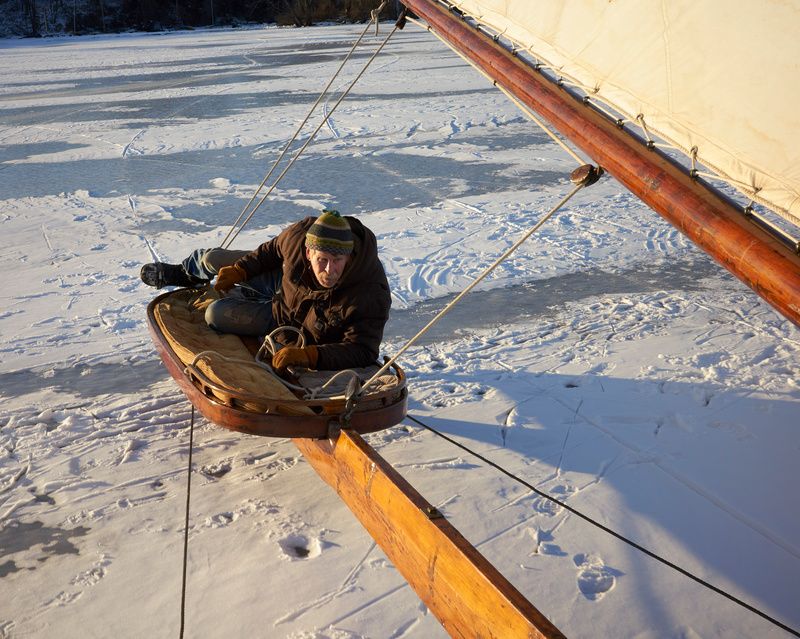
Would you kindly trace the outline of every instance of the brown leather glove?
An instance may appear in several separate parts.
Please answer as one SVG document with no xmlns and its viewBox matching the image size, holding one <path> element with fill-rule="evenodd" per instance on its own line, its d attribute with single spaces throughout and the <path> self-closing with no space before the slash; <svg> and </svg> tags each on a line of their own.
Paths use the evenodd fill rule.
<svg viewBox="0 0 800 639">
<path fill-rule="evenodd" d="M 288 366 L 293 366 L 297 365 L 312 369 L 316 367 L 318 359 L 318 351 L 317 347 L 312 345 L 303 348 L 295 347 L 285 347 L 280 350 L 273 356 L 272 365 L 276 372 L 283 374 Z"/>
<path fill-rule="evenodd" d="M 227 292 L 236 284 L 245 281 L 247 279 L 247 274 L 243 268 L 237 265 L 235 265 L 222 267 L 219 271 L 217 277 L 217 281 L 214 286 L 214 289 L 219 292 Z"/>
</svg>

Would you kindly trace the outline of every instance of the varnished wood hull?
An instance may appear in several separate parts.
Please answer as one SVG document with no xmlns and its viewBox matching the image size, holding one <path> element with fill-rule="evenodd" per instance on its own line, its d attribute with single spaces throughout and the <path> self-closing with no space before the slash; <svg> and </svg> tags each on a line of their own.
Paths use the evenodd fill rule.
<svg viewBox="0 0 800 639">
<path fill-rule="evenodd" d="M 157 305 L 172 293 L 164 293 L 148 305 L 148 326 L 157 349 L 167 369 L 190 401 L 207 419 L 225 428 L 254 435 L 292 438 L 295 445 L 324 481 L 336 491 L 451 636 L 499 639 L 510 637 L 557 638 L 562 634 L 428 502 L 389 464 L 358 435 L 379 430 L 401 422 L 406 413 L 407 397 L 404 383 L 400 397 L 376 409 L 374 395 L 367 409 L 354 412 L 343 425 L 334 414 L 289 415 L 248 411 L 220 400 L 219 389 L 208 388 L 201 377 L 179 357 L 167 336 Z M 258 401 L 251 394 L 242 398 L 243 405 Z M 181 341 L 174 348 L 183 349 L 187 345 Z M 405 377 L 400 369 L 396 369 L 403 382 Z"/>
<path fill-rule="evenodd" d="M 186 366 L 174 351 L 156 319 L 154 310 L 157 303 L 170 294 L 165 293 L 152 300 L 148 307 L 147 315 L 148 327 L 157 350 L 167 370 L 195 408 L 210 421 L 227 429 L 259 436 L 283 437 L 326 438 L 332 430 L 339 427 L 336 414 L 321 414 L 289 415 L 277 413 L 262 413 L 245 410 L 233 404 L 226 404 L 206 390 L 186 373 Z M 387 402 L 382 406 L 352 413 L 347 427 L 359 433 L 366 433 L 381 430 L 401 422 L 405 416 L 407 408 L 407 393 L 404 387 L 397 401 Z"/>
</svg>

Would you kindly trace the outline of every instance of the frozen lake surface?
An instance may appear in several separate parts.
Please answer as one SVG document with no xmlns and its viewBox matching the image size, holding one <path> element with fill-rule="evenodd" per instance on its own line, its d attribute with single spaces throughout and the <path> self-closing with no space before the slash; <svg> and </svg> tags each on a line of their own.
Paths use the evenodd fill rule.
<svg viewBox="0 0 800 639">
<path fill-rule="evenodd" d="M 189 405 L 158 359 L 145 326 L 145 306 L 154 293 L 137 279 L 140 266 L 156 258 L 176 262 L 197 246 L 217 246 L 361 29 L 359 25 L 0 41 L 0 220 L 5 237 L 0 260 L 6 283 L 0 295 L 0 637 L 174 636 L 178 634 Z M 800 628 L 800 515 L 791 494 L 800 479 L 799 331 L 607 176 L 575 198 L 401 360 L 410 378 L 410 413 L 529 483 L 793 628 Z M 328 206 L 358 217 L 376 233 L 394 299 L 383 352 L 389 356 L 568 192 L 574 162 L 484 80 L 429 35 L 411 26 L 397 34 L 235 244 L 253 248 L 287 224 Z M 335 494 L 323 485 L 290 441 L 242 436 L 198 419 L 195 437 L 187 602 L 187 637 L 440 638 L 445 632 Z M 784 630 L 615 539 L 410 420 L 368 440 L 568 637 L 784 637 Z M 378 42 L 372 35 L 334 87 L 340 93 Z M 329 113 L 337 94 L 321 104 Z"/>
</svg>

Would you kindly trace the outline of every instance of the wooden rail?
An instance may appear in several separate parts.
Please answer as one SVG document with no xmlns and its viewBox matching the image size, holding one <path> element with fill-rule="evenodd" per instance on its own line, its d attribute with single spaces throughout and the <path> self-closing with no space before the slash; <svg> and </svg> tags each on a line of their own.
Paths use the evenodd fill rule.
<svg viewBox="0 0 800 639">
<path fill-rule="evenodd" d="M 784 244 L 744 216 L 742 212 L 717 193 L 689 176 L 684 170 L 657 152 L 648 148 L 628 133 L 548 79 L 434 0 L 401 0 L 405 5 L 428 23 L 437 34 L 461 52 L 487 74 L 572 141 L 651 208 L 661 215 L 795 324 L 800 325 L 800 257 Z"/>
<path fill-rule="evenodd" d="M 328 440 L 294 439 L 294 443 L 324 481 L 333 487 L 425 604 L 439 620 L 451 637 L 492 639 L 555 638 L 564 636 L 427 501 L 390 465 L 355 432 L 344 430 L 335 442 Z"/>
</svg>

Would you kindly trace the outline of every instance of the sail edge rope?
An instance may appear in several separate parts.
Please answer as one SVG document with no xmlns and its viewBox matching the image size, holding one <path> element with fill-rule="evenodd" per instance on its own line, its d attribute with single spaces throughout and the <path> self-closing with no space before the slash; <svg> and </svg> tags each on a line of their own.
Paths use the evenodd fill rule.
<svg viewBox="0 0 800 639">
<path fill-rule="evenodd" d="M 583 158 L 560 138 L 536 116 L 532 110 L 525 105 L 507 89 L 484 71 L 447 41 L 438 34 L 431 26 L 413 18 L 408 18 L 408 21 L 431 33 L 454 53 L 474 69 L 496 87 L 525 115 L 538 126 L 569 155 L 581 165 L 586 164 L 586 159 Z"/>
<path fill-rule="evenodd" d="M 515 40 L 492 25 L 483 20 L 483 16 L 472 13 L 461 7 L 463 3 L 457 0 L 432 0 L 451 10 L 456 10 L 464 21 L 496 41 L 504 40 L 503 46 L 510 52 L 526 51 L 534 60 L 535 64 L 531 63 L 536 69 L 546 68 L 559 75 L 558 84 L 572 86 L 591 97 L 593 108 L 602 113 L 618 126 L 622 126 L 626 122 L 637 123 L 637 114 L 628 113 L 619 109 L 610 102 L 597 97 L 597 87 L 590 87 L 570 76 L 560 77 L 564 70 L 544 60 L 532 50 L 532 46 L 527 46 Z M 700 161 L 714 173 L 704 176 L 731 187 L 742 196 L 752 199 L 778 218 L 800 228 L 800 216 L 796 212 L 758 195 L 760 189 L 736 179 L 729 175 L 706 157 L 701 155 Z M 650 123 L 647 126 L 647 137 L 646 144 L 650 149 L 663 148 L 676 150 L 689 161 L 693 152 L 659 128 Z M 767 224 L 774 233 L 800 245 L 795 238 L 773 222 L 768 220 Z M 662 144 L 652 139 L 651 134 L 667 143 Z M 598 104 L 603 104 L 606 108 L 599 108 Z M 612 111 L 621 114 L 615 117 Z"/>
</svg>

